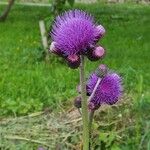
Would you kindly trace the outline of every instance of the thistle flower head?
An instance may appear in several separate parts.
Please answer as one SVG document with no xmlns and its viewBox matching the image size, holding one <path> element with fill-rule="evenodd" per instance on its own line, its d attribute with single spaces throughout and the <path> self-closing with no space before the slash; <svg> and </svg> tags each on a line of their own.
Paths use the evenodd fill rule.
<svg viewBox="0 0 150 150">
<path fill-rule="evenodd" d="M 79 10 L 72 10 L 70 11 L 64 13 L 64 14 L 57 17 L 53 26 L 52 33 L 52 40 L 57 43 L 57 49 L 61 50 L 61 52 L 67 55 L 81 54 L 83 52 L 92 44 L 94 44 L 96 39 L 99 32 L 92 16 L 83 11 Z"/>
<path fill-rule="evenodd" d="M 95 94 L 89 103 L 93 108 L 99 108 L 97 107 L 104 103 L 111 105 L 115 104 L 118 100 L 121 95 L 122 88 L 121 83 L 121 78 L 118 74 L 114 73 L 108 73 L 105 77 L 101 78 L 101 81 L 95 93 Z M 87 85 L 87 89 L 88 93 L 92 94 L 93 91 L 99 77 L 95 74 L 92 74 L 89 79 Z"/>
</svg>

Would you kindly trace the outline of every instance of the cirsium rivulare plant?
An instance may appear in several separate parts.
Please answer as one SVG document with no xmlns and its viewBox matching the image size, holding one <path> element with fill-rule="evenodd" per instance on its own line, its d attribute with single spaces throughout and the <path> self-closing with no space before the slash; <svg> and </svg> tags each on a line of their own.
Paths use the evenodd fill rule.
<svg viewBox="0 0 150 150">
<path fill-rule="evenodd" d="M 56 17 L 51 33 L 51 36 L 53 41 L 50 46 L 50 51 L 61 57 L 65 59 L 69 67 L 75 69 L 79 67 L 80 77 L 80 83 L 78 87 L 78 91 L 82 95 L 77 98 L 77 104 L 75 100 L 75 104 L 80 110 L 80 106 L 82 111 L 83 129 L 83 150 L 90 150 L 90 141 L 91 127 L 94 114 L 95 110 L 96 110 L 103 104 L 107 104 L 111 105 L 117 102 L 121 94 L 122 87 L 121 86 L 121 79 L 118 74 L 109 72 L 106 65 L 100 65 L 96 71 L 92 74 L 87 82 L 85 80 L 85 57 L 92 61 L 96 61 L 103 58 L 105 55 L 105 50 L 102 46 L 98 46 L 97 43 L 105 34 L 105 30 L 103 26 L 96 24 L 93 17 L 89 14 L 83 11 L 79 10 L 71 10 L 61 15 Z M 86 97 L 89 96 L 89 98 Z"/>
</svg>

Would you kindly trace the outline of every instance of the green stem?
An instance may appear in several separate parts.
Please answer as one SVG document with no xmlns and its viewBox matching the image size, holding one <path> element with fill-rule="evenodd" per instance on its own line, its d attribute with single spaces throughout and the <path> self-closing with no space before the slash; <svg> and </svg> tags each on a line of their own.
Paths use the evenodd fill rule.
<svg viewBox="0 0 150 150">
<path fill-rule="evenodd" d="M 89 114 L 89 128 L 90 138 L 91 136 L 91 132 L 93 120 L 95 110 L 91 110 L 91 112 Z"/>
<path fill-rule="evenodd" d="M 90 143 L 90 147 L 89 145 L 90 148 L 89 149 L 91 150 L 92 141 L 91 137 L 92 139 L 92 126 L 94 114 L 95 110 L 91 110 L 91 112 L 89 114 L 89 129 Z"/>
<path fill-rule="evenodd" d="M 88 114 L 88 108 L 86 96 L 86 86 L 85 81 L 84 66 L 84 57 L 85 56 L 81 55 L 81 59 L 80 70 L 80 79 L 81 89 L 82 105 L 82 113 L 83 129 L 83 150 L 89 150 L 89 129 Z"/>
</svg>

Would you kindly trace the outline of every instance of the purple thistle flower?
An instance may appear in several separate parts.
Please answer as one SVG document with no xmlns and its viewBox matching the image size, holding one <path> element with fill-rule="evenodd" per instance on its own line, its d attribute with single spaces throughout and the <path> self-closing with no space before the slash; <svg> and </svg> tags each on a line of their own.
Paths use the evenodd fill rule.
<svg viewBox="0 0 150 150">
<path fill-rule="evenodd" d="M 98 86 L 94 96 L 93 97 L 90 101 L 89 104 L 89 108 L 96 109 L 102 104 L 105 103 L 111 105 L 115 104 L 118 100 L 121 95 L 122 89 L 121 81 L 121 77 L 115 73 L 108 73 L 105 77 L 101 78 L 101 82 L 100 82 L 99 86 Z M 95 74 L 92 74 L 89 79 L 87 85 L 87 90 L 89 94 L 92 94 L 94 88 L 96 84 L 99 77 Z"/>
<path fill-rule="evenodd" d="M 83 11 L 79 10 L 73 10 L 66 12 L 62 15 L 57 17 L 53 26 L 52 33 L 52 37 L 53 41 L 57 43 L 56 46 L 56 48 L 60 50 L 61 52 L 67 56 L 77 54 L 85 53 L 85 52 L 90 45 L 95 45 L 95 41 L 96 41 L 99 35 L 103 34 L 102 30 L 99 29 L 94 22 L 94 20 L 92 16 Z"/>
</svg>

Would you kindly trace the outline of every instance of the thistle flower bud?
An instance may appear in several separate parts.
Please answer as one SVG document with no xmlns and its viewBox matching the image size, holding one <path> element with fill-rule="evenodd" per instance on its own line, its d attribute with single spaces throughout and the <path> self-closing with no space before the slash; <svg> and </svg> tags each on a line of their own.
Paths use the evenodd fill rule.
<svg viewBox="0 0 150 150">
<path fill-rule="evenodd" d="M 108 70 L 107 66 L 103 64 L 99 65 L 99 66 L 96 71 L 97 72 L 95 72 L 97 76 L 101 78 L 105 76 L 107 74 Z"/>
<path fill-rule="evenodd" d="M 56 47 L 56 42 L 52 42 L 49 49 L 50 52 L 62 57 L 64 57 L 63 53 L 58 49 Z"/>
<path fill-rule="evenodd" d="M 93 50 L 93 56 L 97 58 L 98 58 L 102 57 L 105 53 L 105 51 L 103 47 L 99 46 L 97 47 Z"/>
<path fill-rule="evenodd" d="M 77 89 L 77 91 L 80 95 L 81 93 L 81 85 L 79 84 L 76 89 Z"/>
<path fill-rule="evenodd" d="M 95 38 L 98 40 L 99 39 L 103 37 L 105 33 L 106 32 L 104 27 L 101 25 L 99 25 L 95 28 L 97 29 L 97 33 Z"/>
<path fill-rule="evenodd" d="M 50 46 L 49 51 L 53 53 L 54 52 L 56 51 L 56 42 L 52 42 Z"/>
<path fill-rule="evenodd" d="M 67 57 L 67 62 L 70 68 L 75 69 L 79 67 L 80 63 L 80 57 L 77 55 L 71 55 Z"/>
<path fill-rule="evenodd" d="M 101 106 L 99 105 L 94 104 L 96 103 L 91 102 L 89 102 L 88 106 L 89 110 L 96 110 Z"/>
<path fill-rule="evenodd" d="M 99 59 L 104 57 L 105 53 L 105 51 L 103 47 L 99 46 L 98 46 L 94 48 L 92 52 L 91 50 L 90 54 L 89 52 L 87 56 L 89 59 L 89 60 L 94 61 L 100 60 Z"/>
<path fill-rule="evenodd" d="M 80 96 L 79 96 L 75 98 L 74 102 L 74 106 L 77 108 L 81 108 L 81 102 L 82 100 Z"/>
</svg>

